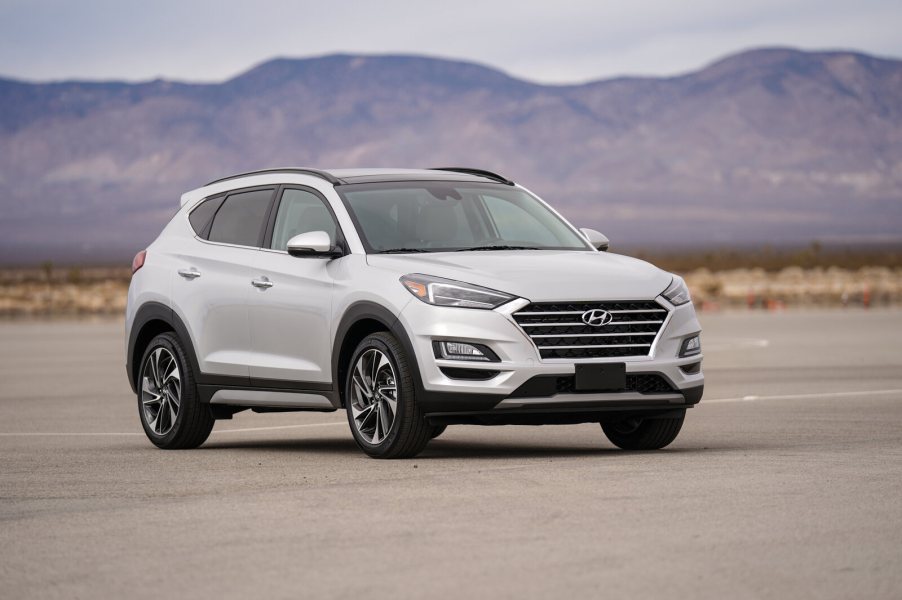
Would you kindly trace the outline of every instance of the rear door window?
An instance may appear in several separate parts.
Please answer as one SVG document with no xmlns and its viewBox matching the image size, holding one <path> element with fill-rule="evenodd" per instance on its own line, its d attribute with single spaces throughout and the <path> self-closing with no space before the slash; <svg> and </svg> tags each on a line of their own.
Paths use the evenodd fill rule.
<svg viewBox="0 0 902 600">
<path fill-rule="evenodd" d="M 259 246 L 262 240 L 263 228 L 273 194 L 273 189 L 264 189 L 233 193 L 227 197 L 213 219 L 209 237 L 210 241 L 246 246 Z"/>
</svg>

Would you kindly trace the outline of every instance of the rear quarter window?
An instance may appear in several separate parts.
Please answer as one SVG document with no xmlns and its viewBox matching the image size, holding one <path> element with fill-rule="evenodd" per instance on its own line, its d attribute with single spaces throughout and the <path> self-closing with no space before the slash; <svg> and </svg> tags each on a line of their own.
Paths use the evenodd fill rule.
<svg viewBox="0 0 902 600">
<path fill-rule="evenodd" d="M 189 215 L 189 221 L 196 234 L 201 237 L 206 237 L 208 230 L 208 226 L 216 212 L 222 203 L 224 198 L 223 197 L 206 200 L 199 204 Z"/>
</svg>

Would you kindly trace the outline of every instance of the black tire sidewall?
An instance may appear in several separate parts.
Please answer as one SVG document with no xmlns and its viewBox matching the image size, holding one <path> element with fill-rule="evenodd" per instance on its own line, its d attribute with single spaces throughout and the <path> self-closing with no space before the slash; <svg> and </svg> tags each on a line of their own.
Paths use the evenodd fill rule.
<svg viewBox="0 0 902 600">
<path fill-rule="evenodd" d="M 200 408 L 195 406 L 197 399 L 194 377 L 184 351 L 177 337 L 171 333 L 165 333 L 157 336 L 149 343 L 143 355 L 137 381 L 137 400 L 140 420 L 145 433 L 152 443 L 161 448 L 169 448 L 180 447 L 177 438 L 183 440 L 185 436 L 186 422 L 189 416 L 189 411 L 194 411 Z M 179 409 L 175 423 L 165 435 L 160 436 L 153 432 L 146 419 L 141 396 L 142 392 L 143 380 L 148 358 L 157 348 L 163 348 L 171 352 L 178 364 L 180 375 L 180 395 Z"/>
<path fill-rule="evenodd" d="M 370 457 L 391 459 L 396 458 L 409 458 L 419 453 L 429 441 L 432 428 L 428 425 L 418 407 L 416 400 L 415 374 L 410 366 L 409 358 L 400 342 L 389 332 L 377 332 L 364 339 L 355 350 L 348 365 L 343 388 L 347 417 L 352 434 L 358 446 Z M 352 379 L 355 366 L 361 355 L 369 349 L 377 349 L 387 356 L 395 372 L 397 395 L 397 405 L 391 429 L 385 439 L 378 444 L 367 442 L 358 431 L 352 412 Z"/>
<path fill-rule="evenodd" d="M 346 408 L 350 427 L 356 442 L 369 454 L 382 454 L 381 450 L 389 448 L 396 442 L 400 427 L 400 416 L 407 402 L 412 401 L 412 394 L 408 392 L 401 383 L 406 379 L 398 360 L 391 348 L 377 336 L 369 336 L 360 343 L 354 353 L 350 362 L 345 379 L 345 390 Z M 355 423 L 351 407 L 352 401 L 352 380 L 354 369 L 361 355 L 371 349 L 376 349 L 384 353 L 389 359 L 395 374 L 397 388 L 397 407 L 389 434 L 378 444 L 373 444 L 365 440 L 360 434 Z"/>
<path fill-rule="evenodd" d="M 671 444 L 680 433 L 685 417 L 685 411 L 681 416 L 669 418 L 648 418 L 643 420 L 635 430 L 627 433 L 617 431 L 617 423 L 601 423 L 602 430 L 611 442 L 619 448 L 632 451 L 659 450 Z"/>
</svg>

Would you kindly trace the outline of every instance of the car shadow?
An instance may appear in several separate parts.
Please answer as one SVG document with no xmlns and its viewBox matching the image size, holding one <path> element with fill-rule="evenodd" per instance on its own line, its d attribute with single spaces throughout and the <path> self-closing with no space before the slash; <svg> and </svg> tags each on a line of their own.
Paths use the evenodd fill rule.
<svg viewBox="0 0 902 600">
<path fill-rule="evenodd" d="M 562 458 L 598 456 L 634 456 L 654 454 L 663 457 L 732 449 L 707 446 L 703 448 L 673 447 L 651 452 L 632 452 L 605 445 L 601 442 L 595 447 L 580 445 L 543 444 L 490 440 L 484 441 L 439 439 L 432 441 L 422 453 L 416 456 L 415 460 L 451 460 L 455 459 L 484 460 L 536 458 Z M 274 452 L 292 452 L 308 454 L 348 455 L 366 458 L 351 438 L 323 438 L 279 439 L 212 440 L 203 445 L 202 450 L 240 450 Z"/>
<path fill-rule="evenodd" d="M 209 440 L 200 448 L 204 450 L 220 450 L 224 449 L 243 450 L 255 450 L 275 452 L 298 452 L 328 454 L 361 454 L 360 450 L 352 438 L 322 438 L 277 439 Z"/>
</svg>

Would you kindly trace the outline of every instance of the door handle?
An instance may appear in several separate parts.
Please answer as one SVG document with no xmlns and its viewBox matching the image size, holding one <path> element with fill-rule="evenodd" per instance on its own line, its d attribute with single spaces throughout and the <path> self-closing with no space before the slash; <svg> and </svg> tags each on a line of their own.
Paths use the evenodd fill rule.
<svg viewBox="0 0 902 600">
<path fill-rule="evenodd" d="M 273 287 L 274 283 L 268 279 L 268 277 L 264 276 L 260 278 L 252 280 L 251 282 L 253 286 L 262 289 L 267 289 Z"/>
<path fill-rule="evenodd" d="M 179 269 L 178 274 L 184 278 L 191 280 L 201 276 L 201 273 L 197 269 L 193 268 L 187 269 Z"/>
</svg>

